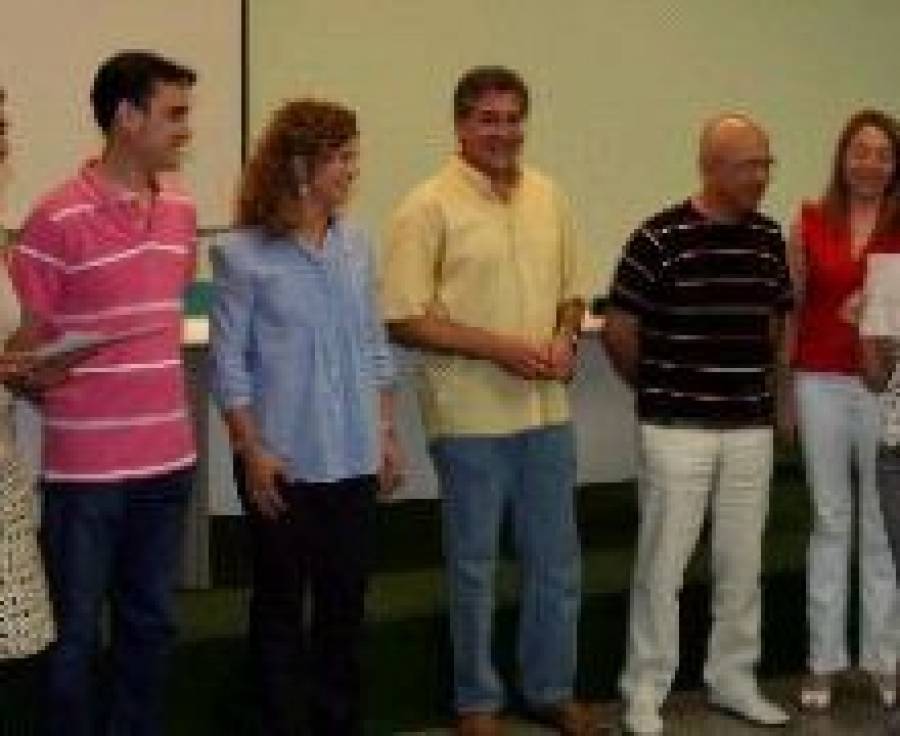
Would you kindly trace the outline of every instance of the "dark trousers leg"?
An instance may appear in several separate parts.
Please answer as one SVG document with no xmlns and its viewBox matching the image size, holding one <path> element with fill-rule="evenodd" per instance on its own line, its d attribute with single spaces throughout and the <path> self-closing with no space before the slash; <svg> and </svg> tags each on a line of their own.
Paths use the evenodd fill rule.
<svg viewBox="0 0 900 736">
<path fill-rule="evenodd" d="M 304 531 L 312 547 L 310 551 L 312 583 L 312 618 L 310 634 L 310 667 L 306 672 L 309 688 L 309 712 L 310 732 L 316 736 L 356 736 L 362 733 L 362 691 L 361 662 L 365 597 L 372 556 L 375 504 L 375 479 L 367 476 L 325 486 L 313 485 L 303 495 Z"/>
<path fill-rule="evenodd" d="M 295 736 L 299 731 L 297 720 L 297 691 L 299 668 L 303 657 L 302 636 L 303 594 L 306 583 L 306 554 L 297 535 L 296 510 L 290 503 L 290 494 L 284 494 L 290 508 L 281 518 L 274 520 L 263 518 L 248 501 L 242 463 L 235 459 L 235 479 L 245 510 L 251 538 L 253 583 L 249 615 L 249 639 L 254 700 L 260 736 Z"/>
<path fill-rule="evenodd" d="M 116 552 L 113 582 L 113 626 L 112 663 L 107 736 L 160 736 L 164 733 L 163 700 L 168 663 L 176 633 L 176 605 L 175 594 L 181 557 L 185 510 L 193 485 L 193 470 L 183 470 L 161 476 L 124 482 L 125 505 L 122 532 Z"/>
<path fill-rule="evenodd" d="M 96 663 L 99 641 L 99 625 L 104 597 L 110 582 L 114 549 L 118 543 L 124 507 L 121 490 L 113 486 L 88 488 L 75 484 L 43 483 L 43 531 L 47 568 L 57 624 L 57 639 L 49 648 L 46 662 L 44 703 L 42 716 L 44 736 L 94 736 L 98 731 Z"/>
<path fill-rule="evenodd" d="M 45 729 L 47 736 L 94 736 L 97 732 L 114 736 L 159 736 L 162 732 L 162 704 L 165 664 L 175 633 L 174 591 L 182 532 L 183 513 L 192 484 L 192 471 L 188 469 L 150 478 L 101 483 L 44 483 L 43 531 L 51 590 L 57 619 L 58 636 L 47 655 Z M 101 697 L 109 717 L 97 716 L 98 688 L 93 667 L 98 647 L 98 631 L 104 597 L 111 589 L 114 617 L 110 687 Z"/>
<path fill-rule="evenodd" d="M 289 510 L 277 520 L 264 519 L 248 501 L 241 463 L 235 461 L 235 474 L 251 528 L 254 579 L 250 613 L 250 639 L 261 734 L 281 736 L 297 734 L 296 711 L 298 680 L 304 684 L 308 695 L 308 732 L 316 736 L 354 736 L 362 731 L 361 698 L 361 647 L 366 585 L 371 564 L 375 506 L 375 478 L 366 476 L 333 483 L 288 483 L 281 490 Z M 308 584 L 311 595 L 311 617 L 308 646 L 304 646 L 304 594 Z"/>
</svg>

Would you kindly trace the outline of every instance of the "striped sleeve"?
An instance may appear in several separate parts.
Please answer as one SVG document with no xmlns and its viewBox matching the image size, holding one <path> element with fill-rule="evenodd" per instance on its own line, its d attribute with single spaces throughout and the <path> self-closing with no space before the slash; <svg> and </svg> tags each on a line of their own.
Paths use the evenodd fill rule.
<svg viewBox="0 0 900 736">
<path fill-rule="evenodd" d="M 65 253 L 66 239 L 63 226 L 39 208 L 27 220 L 11 253 L 9 266 L 10 274 L 20 300 L 26 313 L 36 318 L 42 332 L 53 332 L 50 328 L 59 309 L 59 302 L 64 286 L 67 262 Z"/>
<path fill-rule="evenodd" d="M 661 279 L 662 245 L 647 228 L 642 228 L 633 233 L 626 245 L 614 273 L 609 298 L 610 305 L 639 317 L 644 317 L 656 310 L 659 299 L 659 290 Z"/>
<path fill-rule="evenodd" d="M 779 234 L 774 243 L 774 253 L 776 260 L 776 282 L 774 300 L 774 305 L 777 312 L 786 313 L 794 307 L 794 289 L 787 262 L 787 246 L 782 236 Z"/>
</svg>

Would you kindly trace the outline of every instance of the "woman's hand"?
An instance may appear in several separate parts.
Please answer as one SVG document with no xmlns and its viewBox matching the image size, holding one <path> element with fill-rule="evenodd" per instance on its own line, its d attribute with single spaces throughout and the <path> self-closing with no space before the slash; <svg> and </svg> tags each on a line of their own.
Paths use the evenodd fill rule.
<svg viewBox="0 0 900 736">
<path fill-rule="evenodd" d="M 378 499 L 385 500 L 391 498 L 403 479 L 403 471 L 405 467 L 405 460 L 392 423 L 382 423 L 380 428 L 381 456 L 378 474 Z"/>
<path fill-rule="evenodd" d="M 287 505 L 282 496 L 279 487 L 285 478 L 285 470 L 283 462 L 276 457 L 270 454 L 258 445 L 252 445 L 243 452 L 243 458 L 245 466 L 245 479 L 249 501 L 263 517 L 274 520 L 287 510 Z"/>
<path fill-rule="evenodd" d="M 850 294 L 839 308 L 838 313 L 840 319 L 845 322 L 854 325 L 858 325 L 861 317 L 864 301 L 863 291 L 859 289 Z"/>
</svg>

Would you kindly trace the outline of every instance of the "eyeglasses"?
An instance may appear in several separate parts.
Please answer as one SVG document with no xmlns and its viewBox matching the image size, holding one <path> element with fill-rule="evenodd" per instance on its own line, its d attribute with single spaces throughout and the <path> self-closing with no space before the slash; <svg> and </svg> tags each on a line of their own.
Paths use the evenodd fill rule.
<svg viewBox="0 0 900 736">
<path fill-rule="evenodd" d="M 759 173 L 761 172 L 767 174 L 777 165 L 777 160 L 773 157 L 754 158 L 740 159 L 733 161 L 724 162 L 725 166 L 730 169 L 736 174 L 744 176 Z"/>
</svg>

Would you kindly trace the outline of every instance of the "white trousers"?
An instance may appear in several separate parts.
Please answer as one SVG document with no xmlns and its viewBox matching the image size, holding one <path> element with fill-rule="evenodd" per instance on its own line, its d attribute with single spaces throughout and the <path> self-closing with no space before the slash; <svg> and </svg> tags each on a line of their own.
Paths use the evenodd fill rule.
<svg viewBox="0 0 900 736">
<path fill-rule="evenodd" d="M 773 429 L 766 427 L 718 430 L 641 424 L 640 431 L 641 466 L 639 484 L 641 518 L 632 589 L 625 669 L 620 684 L 626 699 L 650 698 L 661 704 L 669 690 L 679 661 L 678 599 L 686 566 L 697 541 L 709 505 L 712 527 L 713 622 L 704 675 L 707 684 L 718 688 L 732 682 L 746 683 L 760 655 L 761 595 L 760 587 L 762 535 L 768 507 L 768 497 L 772 468 Z"/>
</svg>

